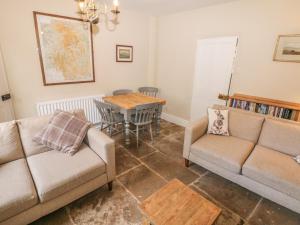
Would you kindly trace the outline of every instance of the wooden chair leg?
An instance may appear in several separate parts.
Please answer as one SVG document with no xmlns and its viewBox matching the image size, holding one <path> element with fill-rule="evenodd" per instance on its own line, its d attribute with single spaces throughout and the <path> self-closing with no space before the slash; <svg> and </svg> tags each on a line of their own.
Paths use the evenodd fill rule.
<svg viewBox="0 0 300 225">
<path fill-rule="evenodd" d="M 109 136 L 112 137 L 112 133 L 113 125 L 110 125 L 109 128 Z"/>
<path fill-rule="evenodd" d="M 139 135 L 139 126 L 136 126 L 136 137 L 137 147 L 138 149 Z"/>
<path fill-rule="evenodd" d="M 112 191 L 113 185 L 113 181 L 112 181 L 108 183 L 107 182 L 108 188 L 109 189 L 107 190 Z"/>
<path fill-rule="evenodd" d="M 150 133 L 151 141 L 153 144 L 153 138 L 152 129 L 152 125 L 150 123 L 149 127 Z"/>
<path fill-rule="evenodd" d="M 185 159 L 185 167 L 189 167 L 190 165 L 190 161 L 187 159 Z"/>
</svg>

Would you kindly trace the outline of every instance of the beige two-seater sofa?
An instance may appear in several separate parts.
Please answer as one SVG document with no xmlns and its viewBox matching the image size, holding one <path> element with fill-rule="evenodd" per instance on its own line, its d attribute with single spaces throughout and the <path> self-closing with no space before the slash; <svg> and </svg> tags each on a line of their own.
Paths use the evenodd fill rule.
<svg viewBox="0 0 300 225">
<path fill-rule="evenodd" d="M 300 123 L 274 118 L 241 110 L 229 108 L 229 128 L 230 136 L 220 136 L 207 134 L 208 118 L 205 117 L 193 123 L 185 129 L 184 151 L 183 156 L 186 160 L 186 166 L 188 166 L 190 161 L 200 165 L 205 168 L 248 189 L 296 212 L 300 214 L 300 165 L 292 158 L 300 153 Z M 217 109 L 221 106 L 213 106 Z"/>
<path fill-rule="evenodd" d="M 27 224 L 53 211 L 62 207 L 105 184 L 109 184 L 110 190 L 115 174 L 115 146 L 114 141 L 104 134 L 98 131 L 94 127 L 89 129 L 84 142 L 81 146 L 79 151 L 73 156 L 49 149 L 37 144 L 32 141 L 33 136 L 48 123 L 50 117 L 38 117 L 14 121 L 0 124 L 0 225 L 10 225 Z"/>
</svg>

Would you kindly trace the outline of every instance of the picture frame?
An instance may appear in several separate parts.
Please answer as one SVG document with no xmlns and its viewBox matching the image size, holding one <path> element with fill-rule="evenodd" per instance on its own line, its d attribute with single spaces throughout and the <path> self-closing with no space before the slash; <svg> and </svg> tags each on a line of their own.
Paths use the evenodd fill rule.
<svg viewBox="0 0 300 225">
<path fill-rule="evenodd" d="M 116 45 L 116 62 L 133 62 L 133 46 L 125 45 Z"/>
<path fill-rule="evenodd" d="M 291 35 L 279 35 L 277 40 L 276 47 L 274 53 L 273 59 L 274 61 L 285 62 L 289 62 L 300 63 L 300 34 L 293 34 Z"/>
<path fill-rule="evenodd" d="M 35 30 L 39 56 L 44 86 L 82 83 L 95 82 L 94 59 L 92 28 L 92 24 L 81 19 L 64 16 L 33 11 Z"/>
</svg>

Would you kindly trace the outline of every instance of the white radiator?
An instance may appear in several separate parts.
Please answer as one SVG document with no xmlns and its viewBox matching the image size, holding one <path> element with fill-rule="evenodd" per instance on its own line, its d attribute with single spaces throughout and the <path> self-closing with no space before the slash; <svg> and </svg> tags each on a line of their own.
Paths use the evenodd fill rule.
<svg viewBox="0 0 300 225">
<path fill-rule="evenodd" d="M 96 124 L 100 122 L 100 116 L 94 103 L 93 104 L 93 99 L 97 100 L 102 101 L 102 97 L 104 97 L 104 95 L 99 95 L 95 96 L 90 96 L 82 97 L 52 101 L 43 102 L 37 103 L 37 112 L 39 116 L 48 115 L 53 113 L 58 109 L 66 111 L 69 111 L 79 109 L 83 109 L 88 120 L 94 124 Z"/>
</svg>

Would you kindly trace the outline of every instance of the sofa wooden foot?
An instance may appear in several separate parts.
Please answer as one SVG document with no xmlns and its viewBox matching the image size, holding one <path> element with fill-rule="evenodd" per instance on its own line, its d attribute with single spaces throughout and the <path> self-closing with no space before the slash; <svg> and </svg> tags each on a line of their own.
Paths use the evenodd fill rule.
<svg viewBox="0 0 300 225">
<path fill-rule="evenodd" d="M 185 167 L 189 167 L 190 165 L 190 161 L 187 159 L 185 159 Z"/>
<path fill-rule="evenodd" d="M 107 184 L 108 186 L 108 190 L 111 191 L 112 191 L 113 185 L 113 181 L 112 181 Z"/>
</svg>

